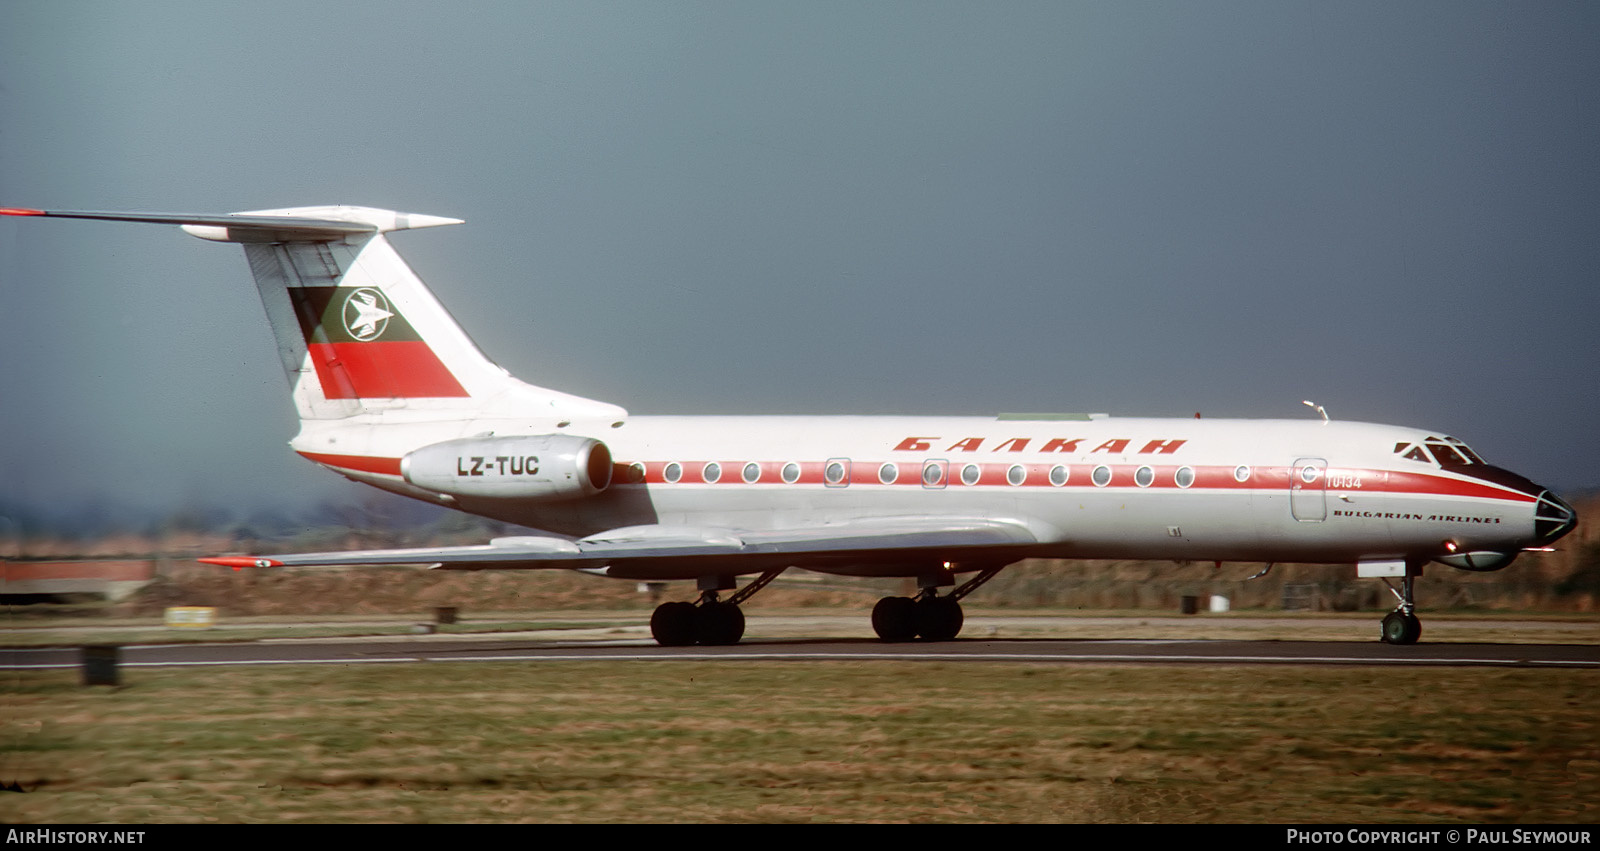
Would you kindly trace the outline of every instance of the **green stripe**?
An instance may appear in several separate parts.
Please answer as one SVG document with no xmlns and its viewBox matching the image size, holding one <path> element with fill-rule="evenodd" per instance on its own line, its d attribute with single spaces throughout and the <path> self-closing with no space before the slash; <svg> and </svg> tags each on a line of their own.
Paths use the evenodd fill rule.
<svg viewBox="0 0 1600 851">
<path fill-rule="evenodd" d="M 308 343 L 331 343 L 385 341 L 420 341 L 420 337 L 382 292 L 370 287 L 290 287 L 288 291 L 304 337 Z"/>
</svg>

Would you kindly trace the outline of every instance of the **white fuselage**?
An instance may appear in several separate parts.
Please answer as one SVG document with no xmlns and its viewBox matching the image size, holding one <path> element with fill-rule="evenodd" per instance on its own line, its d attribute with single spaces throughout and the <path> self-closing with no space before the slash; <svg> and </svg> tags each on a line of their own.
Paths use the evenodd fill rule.
<svg viewBox="0 0 1600 851">
<path fill-rule="evenodd" d="M 1329 563 L 1439 557 L 1447 549 L 1517 551 L 1534 537 L 1535 494 L 1426 461 L 1402 457 L 1395 447 L 1440 438 L 1417 429 L 1348 422 L 1145 418 L 1036 418 L 632 416 L 612 423 L 500 419 L 402 424 L 395 415 L 380 426 L 347 422 L 310 424 L 292 444 L 304 455 L 371 484 L 494 518 L 576 536 L 624 526 L 656 524 L 740 530 L 763 530 L 837 525 L 872 518 L 949 516 L 1003 520 L 1027 527 L 1041 544 L 1036 556 L 1291 561 Z M 491 432 L 496 435 L 575 433 L 606 442 L 616 463 L 612 485 L 598 497 L 552 502 L 460 498 L 445 500 L 407 484 L 398 474 L 398 459 L 427 444 Z"/>
</svg>

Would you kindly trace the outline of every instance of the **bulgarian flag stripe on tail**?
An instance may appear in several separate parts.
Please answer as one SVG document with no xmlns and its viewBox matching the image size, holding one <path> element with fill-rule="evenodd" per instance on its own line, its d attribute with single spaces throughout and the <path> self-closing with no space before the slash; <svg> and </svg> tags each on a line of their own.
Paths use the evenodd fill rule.
<svg viewBox="0 0 1600 851">
<path fill-rule="evenodd" d="M 371 287 L 290 287 L 289 293 L 326 399 L 385 398 L 431 398 L 466 397 L 470 394 L 379 289 Z"/>
</svg>

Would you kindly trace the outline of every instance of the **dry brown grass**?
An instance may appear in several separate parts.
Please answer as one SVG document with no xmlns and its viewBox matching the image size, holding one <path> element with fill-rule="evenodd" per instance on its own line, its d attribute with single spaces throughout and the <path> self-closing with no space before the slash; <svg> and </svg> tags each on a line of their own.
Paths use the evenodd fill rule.
<svg viewBox="0 0 1600 851">
<path fill-rule="evenodd" d="M 1595 822 L 1600 815 L 1600 737 L 1592 709 L 1600 695 L 1600 672 L 1538 670 L 1201 667 L 793 663 L 519 663 L 130 670 L 123 689 L 81 688 L 72 672 L 25 673 L 9 684 L 1 774 L 32 791 L 0 796 L 0 822 L 861 821 Z"/>
</svg>

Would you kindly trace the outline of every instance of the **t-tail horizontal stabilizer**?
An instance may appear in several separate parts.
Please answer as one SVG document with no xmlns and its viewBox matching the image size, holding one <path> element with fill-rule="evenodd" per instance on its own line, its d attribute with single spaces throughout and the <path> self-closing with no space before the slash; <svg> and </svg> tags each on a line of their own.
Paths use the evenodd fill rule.
<svg viewBox="0 0 1600 851">
<path fill-rule="evenodd" d="M 290 384 L 296 409 L 303 422 L 347 422 L 351 417 L 405 408 L 408 413 L 441 420 L 509 416 L 527 419 L 531 411 L 550 423 L 588 419 L 614 423 L 627 415 L 623 408 L 521 382 L 487 359 L 383 236 L 388 232 L 462 223 L 459 219 L 363 207 L 331 205 L 248 211 L 229 215 L 48 210 L 0 207 L 0 215 L 67 218 L 176 225 L 195 237 L 242 245 L 277 343 L 279 357 Z M 317 453 L 331 454 L 313 440 Z"/>
<path fill-rule="evenodd" d="M 24 208 L 0 208 L 0 215 L 36 216 L 176 225 L 195 236 L 216 241 L 251 243 L 335 241 L 352 236 L 463 223 L 460 219 L 397 212 L 372 208 L 348 206 L 322 206 L 255 211 L 224 215 L 44 210 Z"/>
</svg>

